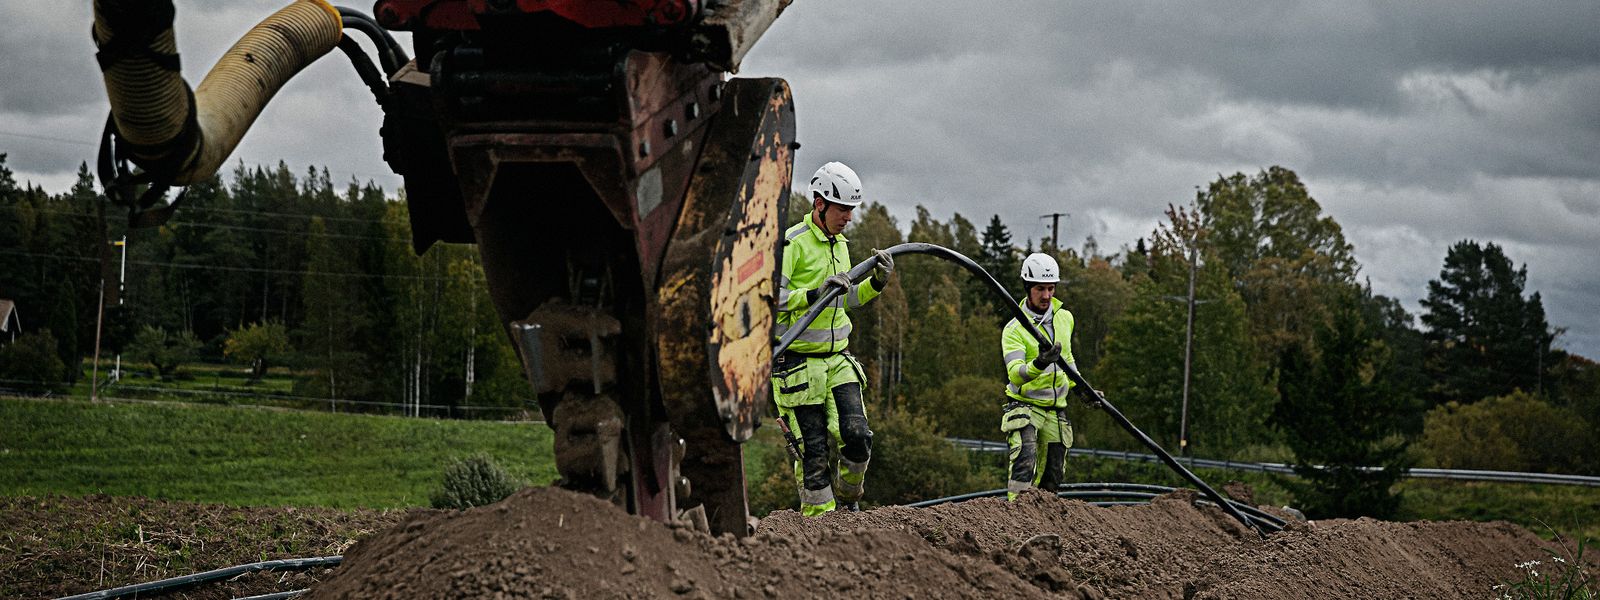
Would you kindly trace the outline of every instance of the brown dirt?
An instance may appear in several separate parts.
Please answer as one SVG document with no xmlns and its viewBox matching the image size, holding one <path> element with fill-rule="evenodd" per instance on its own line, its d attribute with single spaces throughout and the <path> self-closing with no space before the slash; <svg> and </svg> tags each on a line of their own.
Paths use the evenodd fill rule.
<svg viewBox="0 0 1600 600">
<path fill-rule="evenodd" d="M 493 506 L 461 512 L 417 511 L 391 529 L 359 542 L 333 576 L 313 589 L 310 598 L 587 598 L 1054 597 L 1077 598 L 1453 598 L 1490 596 L 1494 585 L 1518 578 L 1515 562 L 1548 558 L 1555 548 L 1524 528 L 1506 523 L 1442 522 L 1393 523 L 1362 519 L 1298 523 L 1263 540 L 1214 507 L 1195 506 L 1193 492 L 1182 491 L 1157 498 L 1150 505 L 1103 508 L 1042 493 L 1028 494 L 1015 503 L 986 499 L 922 509 L 891 507 L 806 520 L 787 510 L 770 515 L 749 539 L 720 538 L 631 516 L 600 500 L 551 488 L 532 488 Z"/>
<path fill-rule="evenodd" d="M 358 539 L 387 528 L 402 518 L 403 512 L 393 511 L 274 507 L 243 507 L 97 495 L 85 497 L 0 497 L 0 598 L 55 598 L 267 560 L 343 554 Z M 328 575 L 330 568 L 304 572 L 252 574 L 227 582 L 206 584 L 177 591 L 166 597 L 205 600 L 230 598 L 307 588 Z"/>
</svg>

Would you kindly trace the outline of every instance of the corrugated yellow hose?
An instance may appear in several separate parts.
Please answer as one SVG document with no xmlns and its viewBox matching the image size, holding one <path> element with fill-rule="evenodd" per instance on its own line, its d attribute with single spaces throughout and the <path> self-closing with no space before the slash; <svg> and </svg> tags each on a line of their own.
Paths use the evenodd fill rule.
<svg viewBox="0 0 1600 600">
<path fill-rule="evenodd" d="M 224 54 L 193 93 L 178 71 L 171 0 L 95 0 L 94 34 L 115 126 L 124 144 L 125 155 L 143 169 L 163 172 L 181 186 L 210 177 L 222 164 L 275 93 L 296 73 L 334 48 L 343 34 L 339 13 L 324 0 L 297 0 L 254 26 Z"/>
</svg>

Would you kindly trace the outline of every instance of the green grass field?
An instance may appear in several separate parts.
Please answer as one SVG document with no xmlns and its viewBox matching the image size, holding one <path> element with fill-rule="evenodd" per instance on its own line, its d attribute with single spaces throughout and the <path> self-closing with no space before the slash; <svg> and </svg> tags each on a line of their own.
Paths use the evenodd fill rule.
<svg viewBox="0 0 1600 600">
<path fill-rule="evenodd" d="M 261 380 L 253 383 L 249 379 L 249 370 L 244 366 L 204 363 L 191 363 L 183 365 L 177 377 L 163 381 L 148 364 L 123 361 L 121 378 L 114 382 L 110 381 L 115 362 L 102 359 L 98 375 L 103 394 L 107 396 L 221 403 L 232 403 L 252 394 L 293 395 L 295 380 L 293 373 L 282 367 L 271 368 Z M 68 395 L 81 398 L 89 398 L 90 372 L 86 365 L 83 377 L 68 389 Z"/>
<path fill-rule="evenodd" d="M 545 424 L 456 421 L 169 403 L 91 403 L 79 400 L 40 400 L 0 398 L 0 494 L 11 496 L 110 494 L 241 505 L 276 505 L 385 508 L 428 505 L 428 495 L 439 487 L 443 467 L 452 459 L 478 453 L 487 454 L 518 478 L 536 485 L 555 480 L 551 432 Z"/>
<path fill-rule="evenodd" d="M 486 453 L 515 476 L 534 485 L 554 481 L 550 430 L 543 424 L 440 420 L 158 402 L 95 404 L 80 400 L 37 400 L 0 398 L 0 496 L 111 494 L 251 506 L 275 505 L 383 508 L 425 506 L 448 461 L 475 453 Z M 1549 537 L 1557 533 L 1600 541 L 1600 488 L 1429 480 L 1404 480 L 1399 520 L 1507 520 Z M 1076 459 L 1069 462 L 1070 481 L 1123 481 L 1188 486 L 1162 465 Z M 1254 488 L 1256 504 L 1283 505 L 1294 501 L 1272 476 L 1248 472 L 1200 470 L 1198 474 L 1214 486 L 1238 479 Z M 746 474 L 753 487 L 766 480 L 784 451 L 775 433 L 764 428 L 746 449 Z M 974 467 L 1002 486 L 1003 476 L 998 454 L 973 458 Z M 789 497 L 765 502 L 784 507 Z"/>
</svg>

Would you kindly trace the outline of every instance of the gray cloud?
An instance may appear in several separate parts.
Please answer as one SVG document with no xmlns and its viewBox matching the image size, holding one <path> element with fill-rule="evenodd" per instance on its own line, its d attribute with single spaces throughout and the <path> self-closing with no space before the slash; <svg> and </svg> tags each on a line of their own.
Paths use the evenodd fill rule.
<svg viewBox="0 0 1600 600">
<path fill-rule="evenodd" d="M 1452 242 L 1468 238 L 1499 243 L 1530 271 L 1530 287 L 1542 291 L 1552 323 L 1570 328 L 1562 343 L 1588 356 L 1600 356 L 1600 324 L 1592 323 L 1600 299 L 1600 178 L 1600 48 L 1591 29 L 1600 21 L 1600 4 L 1585 0 L 1534 3 L 1384 2 L 1012 2 L 1008 3 L 798 0 L 755 47 L 740 76 L 780 76 L 793 84 L 802 144 L 795 169 L 804 175 L 827 160 L 843 160 L 862 173 L 869 197 L 886 203 L 904 225 L 920 203 L 944 219 L 956 211 L 981 224 L 998 213 L 1020 242 L 1049 234 L 1040 214 L 1067 211 L 1062 242 L 1077 245 L 1091 234 L 1108 250 L 1150 233 L 1168 204 L 1184 204 L 1216 176 L 1282 165 L 1298 172 L 1327 211 L 1341 222 L 1375 288 L 1415 308 Z M 0 148 L 19 177 L 64 190 L 80 161 L 90 159 L 106 108 L 88 34 L 88 3 L 0 5 L 4 22 L 31 24 L 0 39 Z M 333 55 L 312 66 L 280 93 L 234 155 L 246 164 L 327 165 L 336 180 L 373 179 L 393 190 L 399 182 L 381 161 L 378 112 L 342 57 Z M 195 83 L 238 34 L 282 4 L 282 0 L 211 3 L 182 0 L 177 9 L 185 76 Z"/>
<path fill-rule="evenodd" d="M 1600 50 L 1589 29 L 1600 20 L 1600 5 L 1572 1 L 1520 6 L 1451 3 L 1217 3 L 1177 6 L 1167 3 L 869 3 L 814 0 L 794 4 L 747 60 L 746 74 L 784 76 L 794 85 L 803 144 L 797 171 L 837 158 L 859 167 L 871 196 L 884 200 L 905 223 L 914 204 L 979 220 L 997 212 L 1023 239 L 1047 236 L 1038 214 L 1072 212 L 1064 242 L 1077 244 L 1091 234 L 1107 249 L 1150 233 L 1168 203 L 1183 204 L 1216 176 L 1281 164 L 1299 172 L 1326 209 L 1342 223 L 1376 289 L 1416 307 L 1450 243 L 1466 238 L 1499 242 L 1531 268 L 1531 287 L 1543 291 L 1552 322 L 1570 328 L 1563 340 L 1590 355 L 1600 354 L 1600 326 L 1590 325 L 1599 277 L 1575 267 L 1600 262 L 1600 187 Z"/>
</svg>

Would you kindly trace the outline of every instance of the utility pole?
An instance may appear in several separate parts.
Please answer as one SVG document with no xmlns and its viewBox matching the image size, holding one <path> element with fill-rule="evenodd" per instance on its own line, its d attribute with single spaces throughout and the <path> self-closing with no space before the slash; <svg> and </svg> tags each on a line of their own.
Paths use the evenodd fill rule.
<svg viewBox="0 0 1600 600">
<path fill-rule="evenodd" d="M 1188 292 L 1187 296 L 1161 296 L 1162 299 L 1187 303 L 1187 308 L 1183 377 L 1182 388 L 1182 400 L 1180 416 L 1180 435 L 1179 444 L 1181 454 L 1187 458 L 1189 451 L 1187 417 L 1191 384 L 1193 337 L 1196 306 L 1210 302 L 1210 300 L 1196 298 L 1196 285 L 1198 262 L 1197 243 L 1191 242 L 1189 259 L 1190 267 Z"/>
<path fill-rule="evenodd" d="M 105 281 L 103 275 L 100 280 L 97 316 L 95 345 L 91 385 L 91 402 L 98 402 L 98 365 L 100 353 L 101 337 L 101 333 L 103 324 Z"/>
<path fill-rule="evenodd" d="M 125 291 L 126 257 L 127 237 L 124 233 L 121 240 L 112 243 L 121 248 L 121 259 L 119 269 L 118 292 L 118 306 L 122 305 L 124 301 L 123 298 Z M 121 370 L 120 369 L 120 351 L 116 356 L 116 361 L 114 369 L 111 376 L 112 381 L 120 381 Z"/>
<path fill-rule="evenodd" d="M 1052 228 L 1051 245 L 1053 250 L 1059 251 L 1059 222 L 1061 218 L 1065 216 L 1069 217 L 1070 213 L 1052 213 L 1040 216 L 1040 218 L 1050 218 L 1052 221 L 1051 230 Z"/>
<path fill-rule="evenodd" d="M 1187 413 L 1189 401 L 1194 321 L 1196 301 L 1195 292 L 1195 286 L 1197 270 L 1197 246 L 1191 243 L 1190 254 L 1190 262 L 1187 303 L 1187 318 L 1180 429 L 1180 452 L 1187 458 L 1189 451 L 1187 428 Z"/>
</svg>

